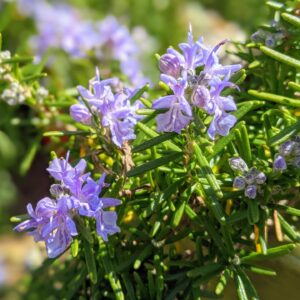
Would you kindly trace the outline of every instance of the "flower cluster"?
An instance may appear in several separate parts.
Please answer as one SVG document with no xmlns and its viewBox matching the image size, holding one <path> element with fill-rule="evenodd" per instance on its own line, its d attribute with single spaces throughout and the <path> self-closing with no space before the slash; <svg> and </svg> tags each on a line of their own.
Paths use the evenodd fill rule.
<svg viewBox="0 0 300 300">
<path fill-rule="evenodd" d="M 291 140 L 287 141 L 280 146 L 278 152 L 279 153 L 275 155 L 273 166 L 274 170 L 278 171 L 282 171 L 286 169 L 288 164 L 297 168 L 300 168 L 300 136 L 298 136 Z"/>
<path fill-rule="evenodd" d="M 23 86 L 20 83 L 17 79 L 12 76 L 12 70 L 11 65 L 7 64 L 5 64 L 5 60 L 7 60 L 11 59 L 11 53 L 8 51 L 1 51 L 0 54 L 0 79 L 4 84 L 4 89 L 2 93 L 0 95 L 0 99 L 10 105 L 22 104 L 30 94 L 30 92 Z"/>
<path fill-rule="evenodd" d="M 140 54 L 140 48 L 135 42 L 128 29 L 117 21 L 115 17 L 109 16 L 97 24 L 97 33 L 100 39 L 97 46 L 99 49 L 98 54 L 101 59 L 106 59 L 109 57 L 120 62 L 120 66 L 121 70 L 130 80 L 133 85 L 137 86 L 141 86 L 145 84 L 149 80 L 145 78 L 141 72 L 141 67 L 138 58 Z"/>
<path fill-rule="evenodd" d="M 109 129 L 112 141 L 119 147 L 121 148 L 124 143 L 129 140 L 135 139 L 134 128 L 136 123 L 141 117 L 134 112 L 142 105 L 138 100 L 131 106 L 130 99 L 134 93 L 128 89 L 123 89 L 113 94 L 112 86 L 116 88 L 119 82 L 116 78 L 107 79 L 101 81 L 98 70 L 96 72 L 96 77 L 90 81 L 90 90 L 89 90 L 79 85 L 78 90 L 82 98 L 79 103 L 71 106 L 70 113 L 73 119 L 84 124 L 98 126 L 94 119 L 95 117 L 97 122 L 100 120 L 102 127 Z"/>
<path fill-rule="evenodd" d="M 227 41 L 223 41 L 211 49 L 205 46 L 202 38 L 195 42 L 194 41 L 191 28 L 189 30 L 187 43 L 183 43 L 179 44 L 182 54 L 172 48 L 168 48 L 166 53 L 160 57 L 159 66 L 161 73 L 161 80 L 169 86 L 174 94 L 157 99 L 153 104 L 153 109 L 168 109 L 165 113 L 158 115 L 157 120 L 158 131 L 172 132 L 173 131 L 178 133 L 188 125 L 193 118 L 191 105 L 200 108 L 213 117 L 208 130 L 208 134 L 211 139 L 214 139 L 216 134 L 226 135 L 236 122 L 236 118 L 228 112 L 236 110 L 235 102 L 231 96 L 224 97 L 221 93 L 227 87 L 237 87 L 229 81 L 231 76 L 242 67 L 238 64 L 225 66 L 220 63 L 217 54 L 218 49 Z"/>
<path fill-rule="evenodd" d="M 254 42 L 259 43 L 263 43 L 267 46 L 271 48 L 274 48 L 286 35 L 286 33 L 284 29 L 280 24 L 279 22 L 274 21 L 271 23 L 270 30 L 268 31 L 263 29 L 259 29 L 259 30 L 252 34 L 251 38 Z"/>
<path fill-rule="evenodd" d="M 143 85 L 148 81 L 143 75 L 141 71 L 141 67 L 138 59 L 141 54 L 140 48 L 136 43 L 127 28 L 119 23 L 113 16 L 109 16 L 99 22 L 94 22 L 84 19 L 78 10 L 67 4 L 58 3 L 51 4 L 43 0 L 19 0 L 19 9 L 20 13 L 31 16 L 35 19 L 38 32 L 38 35 L 33 38 L 31 42 L 39 56 L 43 55 L 50 48 L 61 49 L 73 57 L 85 57 L 93 50 L 98 58 L 105 61 L 109 59 L 119 61 L 121 70 L 130 80 L 133 85 Z"/>
<path fill-rule="evenodd" d="M 96 219 L 96 231 L 106 242 L 109 235 L 119 232 L 119 228 L 116 224 L 117 218 L 116 212 L 103 210 L 108 207 L 112 207 L 120 204 L 120 200 L 112 198 L 101 198 L 99 196 L 104 186 L 105 174 L 98 181 L 94 181 L 91 177 L 89 173 L 84 173 L 87 163 L 82 158 L 74 168 L 68 163 L 69 153 L 66 158 L 56 158 L 52 160 L 47 171 L 57 182 L 50 187 L 51 198 L 47 197 L 40 200 L 34 210 L 31 204 L 27 205 L 28 216 L 31 218 L 17 225 L 14 230 L 20 231 L 31 230 L 29 234 L 34 237 L 35 241 L 44 241 L 46 245 L 48 256 L 53 258 L 63 253 L 70 244 L 73 236 L 78 234 L 74 217 L 78 215 Z"/>
<path fill-rule="evenodd" d="M 261 192 L 261 187 L 266 181 L 266 175 L 262 172 L 253 167 L 249 169 L 247 165 L 243 159 L 239 157 L 235 158 L 231 158 L 229 162 L 231 169 L 239 174 L 239 175 L 234 178 L 233 187 L 239 190 L 244 190 L 244 195 L 251 199 L 255 199 L 258 192 Z"/>
<path fill-rule="evenodd" d="M 31 85 L 26 85 L 19 77 L 19 73 L 13 68 L 11 64 L 4 62 L 11 59 L 12 59 L 11 53 L 8 51 L 0 51 L 0 79 L 1 87 L 0 100 L 1 100 L 12 106 L 25 103 L 26 100 L 30 98 L 35 98 L 38 103 L 42 103 L 49 95 L 48 90 L 41 86 Z"/>
</svg>

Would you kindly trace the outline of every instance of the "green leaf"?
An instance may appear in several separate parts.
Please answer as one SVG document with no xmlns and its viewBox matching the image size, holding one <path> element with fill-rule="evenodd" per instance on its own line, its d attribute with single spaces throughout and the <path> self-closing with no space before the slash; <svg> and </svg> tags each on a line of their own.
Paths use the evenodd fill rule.
<svg viewBox="0 0 300 300">
<path fill-rule="evenodd" d="M 41 138 L 39 137 L 37 137 L 32 143 L 26 154 L 24 158 L 20 164 L 19 171 L 21 175 L 25 175 L 31 166 L 34 159 L 38 150 L 39 150 Z"/>
<path fill-rule="evenodd" d="M 80 217 L 75 215 L 74 220 L 77 226 L 77 228 L 79 232 L 88 243 L 93 244 L 93 240 L 94 242 L 92 235 L 90 231 L 90 228 L 86 226 L 84 220 Z"/>
<path fill-rule="evenodd" d="M 279 2 L 273 1 L 267 1 L 266 4 L 270 7 L 277 10 L 280 10 L 284 8 L 284 4 Z"/>
<path fill-rule="evenodd" d="M 295 216 L 300 217 L 300 210 L 289 206 L 279 205 L 274 206 L 278 209 L 284 210 L 287 213 L 293 216 Z"/>
<path fill-rule="evenodd" d="M 0 65 L 7 64 L 25 63 L 29 63 L 33 61 L 33 57 L 19 57 L 16 55 L 15 57 L 8 59 L 6 59 L 0 62 Z"/>
<path fill-rule="evenodd" d="M 300 131 L 300 119 L 299 121 L 292 125 L 286 128 L 276 135 L 270 138 L 269 143 L 271 146 L 275 146 L 284 142 L 294 135 Z"/>
<path fill-rule="evenodd" d="M 223 197 L 223 193 L 222 192 L 215 176 L 213 173 L 211 168 L 208 162 L 202 152 L 199 146 L 194 142 L 193 141 L 193 146 L 195 155 L 201 169 L 201 171 L 206 178 L 209 184 L 216 195 L 217 197 L 221 198 Z"/>
<path fill-rule="evenodd" d="M 130 279 L 130 275 L 127 273 L 123 274 L 121 276 L 126 288 L 127 292 L 127 296 L 129 300 L 136 300 L 135 293 L 135 291 L 132 283 Z"/>
<path fill-rule="evenodd" d="M 230 273 L 229 269 L 225 269 L 223 273 L 220 277 L 220 279 L 217 285 L 216 286 L 215 291 L 216 295 L 221 295 L 223 292 L 231 276 L 230 277 Z"/>
<path fill-rule="evenodd" d="M 29 215 L 27 214 L 22 214 L 24 215 L 20 215 L 14 216 L 10 218 L 10 222 L 15 223 L 19 223 L 24 221 L 28 219 L 29 219 Z"/>
<path fill-rule="evenodd" d="M 281 256 L 291 252 L 296 246 L 295 244 L 287 244 L 285 245 L 272 248 L 269 248 L 266 254 L 262 254 L 255 252 L 241 258 L 241 263 L 246 263 L 258 260 L 264 260 L 262 259 L 272 258 L 277 256 Z"/>
<path fill-rule="evenodd" d="M 292 241 L 296 242 L 300 242 L 300 237 L 299 235 L 293 228 L 282 216 L 279 212 L 277 214 L 282 228 L 284 232 Z"/>
<path fill-rule="evenodd" d="M 248 298 L 244 284 L 242 278 L 238 275 L 240 274 L 235 274 L 234 279 L 235 279 L 235 283 L 239 300 L 248 300 Z"/>
<path fill-rule="evenodd" d="M 175 228 L 178 226 L 183 216 L 183 215 L 185 208 L 186 203 L 184 200 L 176 210 L 175 215 L 174 213 L 173 218 L 171 222 L 172 227 Z"/>
<path fill-rule="evenodd" d="M 136 167 L 132 169 L 127 173 L 127 177 L 131 177 L 146 173 L 147 172 L 154 169 L 158 168 L 158 167 L 175 161 L 182 158 L 183 153 L 181 152 L 173 152 L 173 153 L 159 158 Z"/>
<path fill-rule="evenodd" d="M 202 276 L 206 276 L 212 274 L 216 274 L 218 273 L 225 268 L 224 264 L 220 263 L 213 263 L 198 267 L 197 267 L 187 272 L 187 276 L 192 278 L 195 277 Z"/>
<path fill-rule="evenodd" d="M 71 245 L 71 254 L 73 258 L 77 257 L 79 250 L 79 242 L 77 238 L 73 239 L 73 241 Z"/>
<path fill-rule="evenodd" d="M 140 129 L 142 131 L 147 135 L 152 138 L 158 137 L 159 135 L 159 134 L 150 128 L 146 125 L 140 122 L 139 121 L 136 125 L 136 127 Z M 179 153 L 182 149 L 173 143 L 169 141 L 165 141 L 166 146 L 171 150 L 175 151 L 179 151 Z"/>
<path fill-rule="evenodd" d="M 272 58 L 287 65 L 297 68 L 300 68 L 300 60 L 293 58 L 287 55 L 281 53 L 273 49 L 269 48 L 265 46 L 260 46 L 260 48 L 259 48 L 263 53 Z"/>
<path fill-rule="evenodd" d="M 276 272 L 270 269 L 260 267 L 251 265 L 252 266 L 249 266 L 245 265 L 245 267 L 249 268 L 250 271 L 257 274 L 269 276 L 276 276 L 277 274 Z"/>
<path fill-rule="evenodd" d="M 133 154 L 135 152 L 140 152 L 154 146 L 162 143 L 178 135 L 179 134 L 177 134 L 173 132 L 168 132 L 170 133 L 165 133 L 161 135 L 155 137 L 137 146 L 135 146 L 132 150 Z"/>
<path fill-rule="evenodd" d="M 226 220 L 226 224 L 232 224 L 243 220 L 247 218 L 248 214 L 248 211 L 245 210 L 241 210 L 233 213 L 229 216 L 228 216 Z"/>
<path fill-rule="evenodd" d="M 289 87 L 296 91 L 300 91 L 300 84 L 297 83 L 292 81 L 289 81 L 288 83 L 288 87 Z"/>
<path fill-rule="evenodd" d="M 93 284 L 96 284 L 98 279 L 97 276 L 97 272 L 95 258 L 94 254 L 92 249 L 93 249 L 89 243 L 83 240 L 85 259 L 87 268 L 89 276 L 90 279 Z"/>
<path fill-rule="evenodd" d="M 237 276 L 239 276 L 242 282 L 246 293 L 250 300 L 258 300 L 259 298 L 255 288 L 254 287 L 251 281 L 245 272 L 241 267 L 238 267 L 236 268 Z"/>
<path fill-rule="evenodd" d="M 162 259 L 159 255 L 155 255 L 154 257 L 155 271 L 156 271 L 155 282 L 156 298 L 157 300 L 161 300 L 163 295 L 164 285 L 164 277 L 162 267 Z"/>
<path fill-rule="evenodd" d="M 149 90 L 149 84 L 144 85 L 141 89 L 140 89 L 137 91 L 136 92 L 130 99 L 130 103 L 132 104 L 142 96 L 145 92 Z"/>
<path fill-rule="evenodd" d="M 259 221 L 259 211 L 258 202 L 254 199 L 249 199 L 248 201 L 247 199 L 248 208 L 247 213 L 248 211 L 248 221 L 251 226 Z"/>
<path fill-rule="evenodd" d="M 287 13 L 282 13 L 281 15 L 283 19 L 291 24 L 296 26 L 299 27 L 300 27 L 300 18 L 294 15 Z"/>
<path fill-rule="evenodd" d="M 255 91 L 257 90 L 248 90 L 248 94 L 257 98 L 268 101 L 280 104 L 281 105 L 289 106 L 299 108 L 300 106 L 300 101 L 295 99 L 279 95 L 270 93 Z"/>
<path fill-rule="evenodd" d="M 153 246 L 151 244 L 147 246 L 140 252 L 140 253 L 136 260 L 135 260 L 133 268 L 136 270 L 139 269 L 143 261 L 151 255 L 153 250 Z"/>
<path fill-rule="evenodd" d="M 139 274 L 137 272 L 133 272 L 133 275 L 135 280 L 137 284 L 137 286 L 136 290 L 138 290 L 139 291 L 141 295 L 140 299 L 146 299 L 150 298 L 148 296 L 147 290 L 148 290 L 145 285 Z"/>
<path fill-rule="evenodd" d="M 247 113 L 251 111 L 264 106 L 265 104 L 266 103 L 262 101 L 252 100 L 251 101 L 247 101 L 239 103 L 238 102 L 238 107 L 237 111 L 233 112 L 233 114 L 238 120 L 245 116 Z"/>
<path fill-rule="evenodd" d="M 240 131 L 241 133 L 241 139 L 243 144 L 243 148 L 245 156 L 244 158 L 245 158 L 246 163 L 250 164 L 252 160 L 252 152 L 249 139 L 247 128 L 245 125 L 246 124 L 242 124 Z"/>
<path fill-rule="evenodd" d="M 220 153 L 235 137 L 235 129 L 239 129 L 244 122 L 239 122 L 231 129 L 228 135 L 221 138 L 216 142 L 213 148 L 213 152 L 208 158 L 208 160 L 210 160 Z"/>
<path fill-rule="evenodd" d="M 49 131 L 42 134 L 46 137 L 51 136 L 59 136 L 57 137 L 63 136 L 67 136 L 82 135 L 80 136 L 92 135 L 93 133 L 89 131 Z"/>
</svg>

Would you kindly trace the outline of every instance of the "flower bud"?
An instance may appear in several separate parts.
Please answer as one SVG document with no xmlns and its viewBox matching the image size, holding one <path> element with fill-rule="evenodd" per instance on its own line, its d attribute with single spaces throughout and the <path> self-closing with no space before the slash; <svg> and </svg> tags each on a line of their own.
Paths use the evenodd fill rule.
<svg viewBox="0 0 300 300">
<path fill-rule="evenodd" d="M 274 37 L 272 37 L 274 36 L 270 34 L 268 35 L 267 36 L 265 40 L 265 44 L 266 46 L 271 48 L 275 47 L 276 43 L 276 41 Z"/>
<path fill-rule="evenodd" d="M 295 144 L 295 142 L 293 141 L 288 141 L 284 143 L 279 147 L 279 154 L 284 157 L 291 155 L 293 151 Z"/>
<path fill-rule="evenodd" d="M 245 190 L 245 196 L 251 199 L 255 199 L 257 194 L 257 187 L 254 185 L 249 185 Z"/>
<path fill-rule="evenodd" d="M 258 173 L 255 178 L 255 182 L 258 184 L 264 184 L 266 180 L 266 175 L 262 172 L 258 172 Z"/>
<path fill-rule="evenodd" d="M 87 107 L 86 107 L 82 104 L 75 104 L 70 107 L 70 114 L 73 119 L 78 122 L 80 122 L 87 125 L 91 125 L 92 121 L 92 116 L 90 112 Z"/>
<path fill-rule="evenodd" d="M 235 177 L 233 184 L 233 187 L 239 190 L 243 190 L 245 188 L 246 184 L 245 180 L 242 176 L 239 176 Z"/>
<path fill-rule="evenodd" d="M 180 76 L 181 67 L 180 64 L 179 59 L 174 55 L 168 53 L 163 55 L 162 55 L 159 62 L 159 68 L 161 72 L 161 73 L 172 76 L 172 77 L 177 78 Z"/>
<path fill-rule="evenodd" d="M 234 157 L 236 158 L 231 158 L 229 162 L 229 164 L 232 169 L 232 170 L 237 171 L 244 172 L 248 170 L 248 166 L 247 165 L 243 159 L 239 157 Z"/>
<path fill-rule="evenodd" d="M 274 170 L 279 170 L 277 171 L 285 170 L 287 167 L 286 162 L 283 156 L 279 155 L 278 154 L 275 158 L 273 165 Z"/>
</svg>

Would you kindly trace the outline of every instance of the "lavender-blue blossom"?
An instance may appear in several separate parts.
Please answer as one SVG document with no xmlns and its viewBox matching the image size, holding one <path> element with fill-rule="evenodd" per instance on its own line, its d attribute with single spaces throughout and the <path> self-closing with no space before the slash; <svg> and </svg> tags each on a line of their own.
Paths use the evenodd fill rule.
<svg viewBox="0 0 300 300">
<path fill-rule="evenodd" d="M 140 87 L 150 80 L 144 77 L 141 71 L 141 66 L 139 62 L 139 58 L 141 53 L 140 49 L 129 32 L 128 28 L 120 24 L 114 16 L 108 16 L 96 25 L 97 31 L 99 38 L 98 56 L 103 59 L 107 59 L 109 57 L 120 62 L 120 66 L 121 70 L 130 80 L 133 85 Z"/>
<path fill-rule="evenodd" d="M 254 167 L 249 169 L 247 165 L 243 159 L 239 157 L 234 157 L 229 160 L 229 164 L 232 170 L 239 174 L 239 175 L 235 177 L 233 183 L 233 187 L 239 190 L 244 190 L 244 195 L 249 198 L 252 199 L 256 198 L 257 193 L 261 193 L 261 186 L 266 182 L 267 178 L 265 174 Z"/>
<path fill-rule="evenodd" d="M 283 156 L 279 155 L 276 155 L 274 161 L 273 166 L 274 170 L 278 170 L 281 171 L 286 169 L 287 167 L 286 162 Z"/>
<path fill-rule="evenodd" d="M 114 93 L 113 88 L 118 84 L 118 80 L 113 78 L 101 81 L 98 72 L 95 79 L 90 81 L 90 90 L 80 86 L 78 88 L 79 93 L 85 102 L 81 101 L 77 104 L 71 106 L 70 113 L 74 120 L 85 124 L 92 125 L 92 121 L 93 117 L 97 118 L 103 127 L 109 129 L 112 141 L 116 145 L 121 148 L 124 143 L 129 140 L 135 139 L 134 126 L 141 117 L 135 113 L 137 109 L 141 107 L 141 103 L 137 101 L 133 104 L 130 103 L 130 98 L 133 96 L 134 92 L 128 89 L 124 89 Z"/>
<path fill-rule="evenodd" d="M 273 165 L 273 169 L 276 171 L 281 171 L 286 170 L 288 166 L 292 166 L 298 168 L 300 168 L 300 143 L 299 136 L 295 136 L 292 140 L 289 140 L 280 145 L 279 149 L 278 150 L 278 154 L 275 155 Z"/>
<path fill-rule="evenodd" d="M 53 3 L 43 0 L 18 0 L 18 7 L 20 14 L 32 17 L 35 21 L 37 29 L 37 34 L 31 38 L 30 42 L 37 54 L 39 59 L 43 55 L 50 49 L 60 49 L 64 51 L 74 58 L 88 57 L 92 51 L 97 57 L 103 61 L 114 60 L 118 61 L 122 72 L 127 76 L 133 86 L 141 87 L 149 81 L 143 74 L 140 62 L 140 58 L 142 54 L 141 47 L 137 44 L 126 26 L 120 24 L 116 18 L 110 15 L 101 21 L 95 22 L 85 19 L 79 10 L 72 6 L 58 1 Z"/>
<path fill-rule="evenodd" d="M 177 80 L 170 76 L 162 75 L 165 81 L 168 82 L 174 94 L 175 95 L 171 95 L 165 96 L 154 101 L 153 106 L 154 109 L 169 109 L 166 113 L 161 114 L 156 118 L 158 131 L 175 132 L 180 133 L 180 131 L 188 125 L 192 118 L 192 110 L 187 100 L 185 99 L 184 92 L 187 84 L 185 80 Z"/>
<path fill-rule="evenodd" d="M 231 168 L 235 171 L 244 172 L 248 171 L 248 167 L 244 160 L 242 158 L 238 157 L 234 157 L 229 160 L 229 164 Z"/>
<path fill-rule="evenodd" d="M 220 96 L 225 87 L 237 87 L 229 81 L 231 76 L 242 67 L 239 65 L 229 65 L 223 66 L 219 61 L 217 50 L 227 41 L 223 41 L 211 49 L 205 46 L 202 38 L 194 41 L 191 28 L 189 29 L 187 42 L 178 45 L 182 53 L 172 48 L 168 48 L 166 53 L 160 57 L 159 66 L 161 73 L 161 80 L 170 87 L 174 95 L 163 97 L 153 102 L 153 108 L 157 109 L 162 108 L 170 109 L 165 113 L 156 118 L 158 131 L 173 131 L 178 132 L 189 124 L 192 119 L 192 114 L 189 114 L 192 105 L 202 109 L 208 114 L 214 116 L 207 132 L 210 138 L 214 139 L 217 134 L 224 136 L 228 134 L 229 130 L 233 127 L 236 122 L 236 118 L 229 113 L 237 109 L 232 96 Z M 181 86 L 180 93 L 175 93 L 174 86 Z M 182 103 L 184 103 L 184 107 L 190 107 L 187 109 L 182 109 Z M 201 67 L 199 71 L 197 67 Z M 175 118 L 178 119 L 175 123 Z"/>
<path fill-rule="evenodd" d="M 52 258 L 56 257 L 64 252 L 71 243 L 74 236 L 78 234 L 74 217 L 80 215 L 96 219 L 96 229 L 98 234 L 107 242 L 108 236 L 120 231 L 117 225 L 117 216 L 116 212 L 106 211 L 106 208 L 115 206 L 120 204 L 120 200 L 112 198 L 101 198 L 100 195 L 104 186 L 105 175 L 103 175 L 97 183 L 91 177 L 89 173 L 85 173 L 86 161 L 81 159 L 73 168 L 69 162 L 69 152 L 66 158 L 56 158 L 52 160 L 47 170 L 50 174 L 57 182 L 51 186 L 50 191 L 53 198 L 47 197 L 40 200 L 34 210 L 31 204 L 26 205 L 29 219 L 24 221 L 14 228 L 18 231 L 30 231 L 29 234 L 33 236 L 35 241 L 44 241 L 46 246 L 48 256 Z"/>
</svg>

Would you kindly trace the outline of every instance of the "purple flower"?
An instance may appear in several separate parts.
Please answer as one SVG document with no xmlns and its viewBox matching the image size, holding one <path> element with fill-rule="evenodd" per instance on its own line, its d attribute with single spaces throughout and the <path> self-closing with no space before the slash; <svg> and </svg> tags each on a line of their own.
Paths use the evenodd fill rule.
<svg viewBox="0 0 300 300">
<path fill-rule="evenodd" d="M 135 139 L 134 126 L 141 117 L 134 112 L 142 106 L 140 102 L 136 101 L 133 105 L 130 103 L 130 99 L 134 93 L 128 89 L 124 89 L 114 94 L 112 88 L 117 86 L 118 80 L 114 78 L 104 80 L 100 80 L 99 72 L 96 69 L 96 75 L 95 79 L 90 81 L 90 91 L 81 86 L 78 87 L 78 91 L 85 102 L 82 101 L 77 104 L 71 106 L 70 110 L 70 114 L 73 118 L 75 120 L 85 124 L 92 125 L 92 116 L 96 117 L 104 128 L 108 128 L 110 132 L 113 143 L 121 148 L 124 143 L 129 140 Z"/>
<path fill-rule="evenodd" d="M 251 199 L 255 199 L 257 194 L 257 189 L 256 185 L 248 185 L 245 190 L 245 196 Z"/>
<path fill-rule="evenodd" d="M 232 170 L 241 172 L 245 172 L 248 171 L 248 167 L 244 160 L 242 158 L 238 157 L 234 157 L 229 160 L 229 164 L 232 169 Z"/>
<path fill-rule="evenodd" d="M 96 229 L 98 233 L 106 242 L 109 234 L 110 235 L 120 231 L 119 227 L 116 225 L 117 215 L 115 212 L 105 210 L 106 208 L 119 205 L 121 200 L 106 197 L 101 199 L 100 195 L 104 186 L 105 174 L 96 182 L 91 178 L 89 173 L 85 173 L 86 161 L 82 159 L 74 168 L 68 162 L 69 152 L 66 158 L 55 158 L 47 169 L 51 176 L 59 182 L 52 185 L 50 191 L 54 199 L 47 197 L 40 200 L 34 210 L 31 204 L 27 204 L 27 209 L 29 218 L 14 228 L 18 231 L 30 231 L 29 234 L 33 236 L 36 241 L 44 241 L 46 245 L 48 256 L 53 258 L 63 253 L 70 245 L 74 236 L 78 234 L 75 222 L 73 220 L 73 216 L 84 216 L 96 219 Z"/>
<path fill-rule="evenodd" d="M 28 213 L 31 219 L 25 221 L 15 227 L 18 232 L 33 229 L 29 234 L 34 236 L 35 241 L 45 241 L 48 255 L 50 258 L 54 258 L 64 252 L 72 240 L 72 236 L 77 235 L 77 232 L 75 224 L 71 218 L 71 209 L 74 208 L 74 202 L 69 198 L 63 197 L 56 201 L 50 198 L 43 198 L 38 202 L 35 212 L 29 203 L 27 207 Z"/>
<path fill-rule="evenodd" d="M 178 78 L 180 75 L 181 68 L 179 59 L 178 58 L 178 57 L 170 53 L 168 53 L 161 56 L 159 62 L 159 66 L 161 73 L 171 76 L 175 78 Z"/>
<path fill-rule="evenodd" d="M 52 215 L 48 221 L 42 228 L 41 233 L 44 240 L 45 240 L 47 252 L 49 257 L 53 258 L 63 253 L 70 244 L 72 240 L 72 236 L 76 236 L 78 234 L 75 223 L 72 219 L 72 211 L 76 206 L 75 201 L 70 197 L 65 196 L 58 199 L 56 203 L 53 199 L 53 206 L 49 207 L 49 211 Z"/>
<path fill-rule="evenodd" d="M 66 159 L 62 158 L 56 158 L 52 160 L 47 170 L 54 179 L 59 180 L 65 183 L 66 184 L 70 178 L 71 179 L 77 178 L 82 175 L 87 165 L 85 160 L 81 159 L 75 167 L 73 167 L 68 163 L 70 153 L 68 150 L 66 157 Z"/>
<path fill-rule="evenodd" d="M 220 134 L 222 136 L 227 136 L 229 132 L 236 122 L 236 117 L 227 113 L 220 111 L 219 112 L 215 114 L 213 119 L 210 125 L 207 133 L 212 140 L 214 140 L 216 134 Z"/>
<path fill-rule="evenodd" d="M 99 41 L 96 30 L 91 22 L 83 20 L 79 12 L 74 8 L 66 4 L 57 3 L 55 4 L 50 4 L 44 1 L 31 1 L 39 3 L 31 4 L 27 5 L 26 1 L 21 1 L 24 2 L 21 7 L 21 13 L 24 12 L 28 15 L 32 16 L 35 20 L 38 31 L 37 35 L 31 39 L 31 41 L 37 51 L 39 56 L 43 55 L 50 48 L 54 48 L 61 49 L 74 57 L 83 57 L 87 55 L 87 52 L 95 48 Z"/>
<path fill-rule="evenodd" d="M 161 72 L 161 80 L 170 87 L 174 94 L 156 100 L 153 104 L 153 108 L 157 109 L 164 108 L 170 109 L 164 114 L 157 116 L 157 131 L 172 131 L 179 132 L 190 123 L 192 117 L 190 104 L 202 109 L 207 113 L 214 116 L 207 132 L 210 138 L 214 139 L 217 134 L 224 136 L 227 135 L 236 122 L 236 117 L 228 113 L 237 109 L 235 103 L 231 96 L 221 96 L 222 91 L 227 87 L 238 88 L 229 81 L 233 73 L 237 72 L 241 67 L 241 65 L 229 65 L 223 66 L 219 61 L 217 54 L 218 49 L 227 41 L 223 41 L 211 49 L 205 46 L 202 37 L 194 43 L 191 26 L 188 35 L 188 42 L 179 44 L 182 54 L 172 48 L 167 48 L 167 53 L 161 56 L 159 65 Z M 177 86 L 181 87 L 176 91 L 173 89 Z"/>
<path fill-rule="evenodd" d="M 183 80 L 176 80 L 170 76 L 162 75 L 162 78 L 169 83 L 170 86 L 174 93 L 174 95 L 165 96 L 159 99 L 155 100 L 152 106 L 155 109 L 169 109 L 166 113 L 161 114 L 157 116 L 156 121 L 158 125 L 157 130 L 160 132 L 173 132 L 173 131 L 178 133 L 189 124 L 192 118 L 192 112 L 191 108 L 189 104 L 185 98 L 184 93 L 186 86 L 186 81 L 182 79 Z"/>
<path fill-rule="evenodd" d="M 258 171 L 255 177 L 255 181 L 257 185 L 258 184 L 260 185 L 265 183 L 266 179 L 267 179 L 265 174 L 262 172 L 260 172 Z"/>
<path fill-rule="evenodd" d="M 274 157 L 276 158 L 275 159 L 273 165 L 274 170 L 278 170 L 281 171 L 286 169 L 287 167 L 286 162 L 283 156 L 279 155 L 278 155 Z"/>
<path fill-rule="evenodd" d="M 284 142 L 279 148 L 279 153 L 275 155 L 273 166 L 274 170 L 279 170 L 281 171 L 287 169 L 287 166 L 290 165 L 295 167 L 298 168 L 300 167 L 300 140 L 298 135 L 291 140 Z"/>
<path fill-rule="evenodd" d="M 190 71 L 194 72 L 195 68 L 196 68 L 204 64 L 205 54 L 206 54 L 208 50 L 207 49 L 203 44 L 203 38 L 200 38 L 198 41 L 194 42 L 191 24 L 189 30 L 188 35 L 188 39 L 187 43 L 183 43 L 179 44 L 179 48 L 183 51 L 184 62 L 183 66 L 184 70 Z"/>
<path fill-rule="evenodd" d="M 256 198 L 257 194 L 257 193 L 261 193 L 261 186 L 265 183 L 267 178 L 265 174 L 262 172 L 253 167 L 249 170 L 247 165 L 244 161 L 244 160 L 239 157 L 230 159 L 229 162 L 231 169 L 240 174 L 242 174 L 242 176 L 238 176 L 234 178 L 233 187 L 238 189 L 241 190 L 245 190 L 244 195 L 249 198 L 252 199 Z"/>
<path fill-rule="evenodd" d="M 245 188 L 246 184 L 245 180 L 242 176 L 238 176 L 236 177 L 235 178 L 233 183 L 233 187 L 239 189 L 239 190 L 243 190 Z"/>
<path fill-rule="evenodd" d="M 92 123 L 92 115 L 88 108 L 86 107 L 84 103 L 80 102 L 79 104 L 75 104 L 70 107 L 70 114 L 73 119 L 78 122 L 80 122 L 87 125 L 91 125 Z"/>
<path fill-rule="evenodd" d="M 120 231 L 120 230 L 116 223 L 117 219 L 117 213 L 110 211 L 104 211 L 105 208 L 119 205 L 121 203 L 120 200 L 113 198 L 103 198 L 99 197 L 103 186 L 104 185 L 105 175 L 102 176 L 97 183 L 89 177 L 85 184 L 82 188 L 80 192 L 79 197 L 81 200 L 81 204 L 79 210 L 79 214 L 85 216 L 95 218 L 96 222 L 96 229 L 98 234 L 106 241 L 108 240 L 108 236 Z"/>
<path fill-rule="evenodd" d="M 279 154 L 284 157 L 289 156 L 292 154 L 296 144 L 296 142 L 292 141 L 287 141 L 283 143 L 279 148 Z"/>
<path fill-rule="evenodd" d="M 137 86 L 143 86 L 149 80 L 144 77 L 141 71 L 141 67 L 139 61 L 140 50 L 131 35 L 128 29 L 117 21 L 115 17 L 109 16 L 97 24 L 97 33 L 99 37 L 99 41 L 100 47 L 98 55 L 101 58 L 107 59 L 107 56 L 111 58 L 120 62 L 120 67 L 123 73 L 130 79 L 131 83 Z"/>
</svg>

